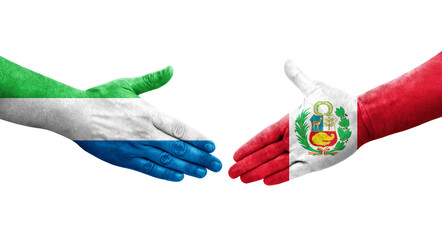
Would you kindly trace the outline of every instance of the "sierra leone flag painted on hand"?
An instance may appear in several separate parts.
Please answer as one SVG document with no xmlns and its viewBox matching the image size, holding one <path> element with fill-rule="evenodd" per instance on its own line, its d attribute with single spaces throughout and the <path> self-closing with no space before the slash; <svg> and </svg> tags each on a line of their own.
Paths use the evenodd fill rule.
<svg viewBox="0 0 442 240">
<path fill-rule="evenodd" d="M 220 171 L 222 164 L 217 158 L 210 154 L 215 150 L 215 144 L 199 132 L 179 121 L 162 113 L 140 98 L 140 94 L 159 88 L 168 82 L 173 74 L 172 66 L 164 69 L 141 77 L 120 79 L 83 91 L 71 87 L 24 68 L 5 59 L 0 57 L 0 81 L 2 89 L 0 91 L 0 117 L 5 120 L 28 126 L 48 129 L 75 141 L 79 146 L 91 154 L 105 161 L 118 166 L 132 169 L 155 177 L 172 181 L 181 181 L 185 174 L 200 178 L 204 177 L 207 172 L 206 168 L 216 172 Z"/>
</svg>

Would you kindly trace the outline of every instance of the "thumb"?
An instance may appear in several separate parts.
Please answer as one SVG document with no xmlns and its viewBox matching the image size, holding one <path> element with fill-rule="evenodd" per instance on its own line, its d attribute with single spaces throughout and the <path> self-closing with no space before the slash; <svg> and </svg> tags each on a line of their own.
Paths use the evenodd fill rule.
<svg viewBox="0 0 442 240">
<path fill-rule="evenodd" d="M 291 59 L 286 62 L 284 67 L 286 76 L 297 86 L 304 95 L 308 95 L 310 93 L 315 89 L 316 85 L 314 81 L 309 79 L 299 68 L 295 66 Z"/>
<path fill-rule="evenodd" d="M 173 68 L 170 66 L 167 67 L 161 70 L 151 73 L 145 75 L 140 77 L 130 78 L 126 79 L 126 80 L 129 85 L 137 95 L 162 87 L 164 85 L 172 78 L 173 74 Z"/>
</svg>

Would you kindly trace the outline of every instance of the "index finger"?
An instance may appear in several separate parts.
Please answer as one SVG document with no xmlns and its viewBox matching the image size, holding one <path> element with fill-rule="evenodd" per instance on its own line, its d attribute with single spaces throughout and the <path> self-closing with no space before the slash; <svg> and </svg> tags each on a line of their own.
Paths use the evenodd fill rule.
<svg viewBox="0 0 442 240">
<path fill-rule="evenodd" d="M 215 149 L 215 145 L 213 141 L 209 140 L 206 136 L 184 123 L 174 118 L 160 112 L 156 111 L 153 115 L 152 121 L 154 126 L 158 129 L 173 137 L 186 142 L 208 153 L 212 153 Z"/>
<path fill-rule="evenodd" d="M 235 161 L 239 161 L 251 154 L 268 145 L 276 142 L 282 139 L 284 134 L 285 129 L 289 127 L 289 116 L 287 113 L 282 119 L 277 122 L 266 128 L 255 136 L 242 146 L 236 151 L 233 157 Z"/>
</svg>

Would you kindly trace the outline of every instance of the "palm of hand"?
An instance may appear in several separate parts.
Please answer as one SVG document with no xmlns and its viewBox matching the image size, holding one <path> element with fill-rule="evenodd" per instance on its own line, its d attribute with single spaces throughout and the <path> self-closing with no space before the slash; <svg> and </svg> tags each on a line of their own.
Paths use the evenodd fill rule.
<svg viewBox="0 0 442 240">
<path fill-rule="evenodd" d="M 244 184 L 264 179 L 264 183 L 270 185 L 278 184 L 314 171 L 320 170 L 334 165 L 344 160 L 357 150 L 357 138 L 355 129 L 357 125 L 357 107 L 356 98 L 340 90 L 329 86 L 323 83 L 310 80 L 291 63 L 287 62 L 285 68 L 287 76 L 295 83 L 305 96 L 303 104 L 276 123 L 268 127 L 237 150 L 234 156 L 235 164 L 229 169 L 229 174 L 233 179 L 240 176 Z"/>
</svg>

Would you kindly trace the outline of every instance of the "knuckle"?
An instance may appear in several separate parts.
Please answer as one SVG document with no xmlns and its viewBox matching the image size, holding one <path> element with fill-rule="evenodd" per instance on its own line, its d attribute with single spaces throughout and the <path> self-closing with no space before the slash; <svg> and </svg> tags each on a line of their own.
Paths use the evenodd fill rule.
<svg viewBox="0 0 442 240">
<path fill-rule="evenodd" d="M 184 155 L 186 153 L 187 149 L 186 145 L 182 141 L 178 141 L 176 142 L 175 142 L 173 147 L 173 151 L 175 155 L 180 156 Z"/>
<path fill-rule="evenodd" d="M 163 120 L 159 114 L 157 113 L 152 113 L 151 116 L 152 121 L 155 127 L 156 126 L 157 128 L 161 128 L 163 125 Z"/>
<path fill-rule="evenodd" d="M 173 179 L 174 175 L 174 172 L 171 170 L 166 169 L 166 171 L 164 171 L 162 178 L 167 179 Z"/>
<path fill-rule="evenodd" d="M 163 152 L 162 154 L 161 152 L 160 159 L 161 164 L 165 165 L 165 166 L 169 165 L 172 159 L 172 156 L 170 154 Z"/>
<path fill-rule="evenodd" d="M 148 75 L 145 75 L 141 77 L 144 83 L 147 87 L 151 88 L 152 84 L 152 76 L 150 74 L 146 74 Z"/>
<path fill-rule="evenodd" d="M 173 135 L 178 138 L 180 138 L 184 136 L 186 132 L 186 128 L 185 128 L 184 124 L 183 124 L 179 122 L 178 122 L 174 124 L 173 128 L 172 132 L 173 130 Z"/>
<path fill-rule="evenodd" d="M 141 126 L 137 128 L 134 128 L 129 132 L 130 136 L 133 136 L 139 139 L 153 139 L 154 137 L 154 130 L 153 132 L 151 128 L 145 126 Z"/>
<path fill-rule="evenodd" d="M 201 165 L 206 166 L 208 163 L 208 158 L 209 154 L 205 153 L 203 153 L 199 155 L 198 163 Z"/>
<path fill-rule="evenodd" d="M 187 163 L 186 164 L 184 168 L 184 171 L 187 173 L 193 173 L 195 171 L 193 166 L 191 164 Z"/>
<path fill-rule="evenodd" d="M 142 172 L 147 173 L 147 174 L 151 173 L 154 167 L 154 164 L 152 162 L 148 162 L 144 164 L 143 164 L 142 168 Z"/>
</svg>

